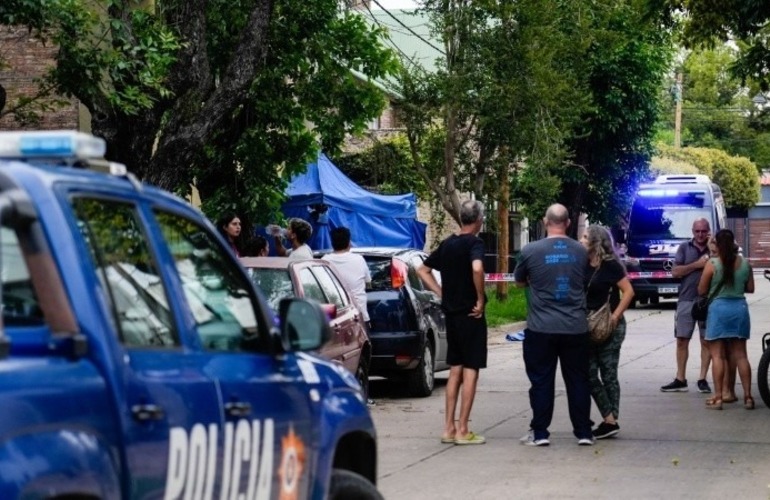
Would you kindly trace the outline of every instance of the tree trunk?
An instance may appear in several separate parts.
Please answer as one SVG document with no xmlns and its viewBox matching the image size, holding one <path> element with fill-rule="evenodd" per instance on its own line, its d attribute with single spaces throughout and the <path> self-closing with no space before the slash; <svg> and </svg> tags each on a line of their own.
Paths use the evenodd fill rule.
<svg viewBox="0 0 770 500">
<path fill-rule="evenodd" d="M 510 188 L 508 176 L 508 169 L 506 164 L 500 168 L 499 180 L 500 186 L 498 193 L 497 208 L 499 235 L 497 252 L 498 256 L 497 269 L 497 273 L 508 273 L 509 237 L 509 222 Z M 508 282 L 498 282 L 496 292 L 498 300 L 503 301 L 507 299 L 508 286 Z"/>
</svg>

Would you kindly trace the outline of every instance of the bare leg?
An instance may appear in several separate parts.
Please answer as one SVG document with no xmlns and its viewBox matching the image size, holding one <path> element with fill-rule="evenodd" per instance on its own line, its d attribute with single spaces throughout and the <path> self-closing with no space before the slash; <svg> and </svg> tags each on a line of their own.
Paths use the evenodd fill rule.
<svg viewBox="0 0 770 500">
<path fill-rule="evenodd" d="M 726 363 L 724 357 L 724 342 L 720 340 L 716 340 L 708 342 L 711 354 L 712 370 L 712 374 L 714 385 L 714 398 L 721 399 L 723 392 L 723 386 L 725 367 Z"/>
<path fill-rule="evenodd" d="M 676 351 L 677 371 L 676 378 L 682 381 L 686 381 L 686 374 L 685 374 L 688 357 L 688 350 L 690 339 L 684 338 L 676 338 Z"/>
<path fill-rule="evenodd" d="M 462 375 L 462 395 L 460 409 L 459 425 L 457 430 L 458 436 L 464 436 L 468 434 L 469 430 L 469 419 L 475 396 L 478 378 L 479 374 L 479 370 L 470 368 L 463 368 Z"/>
<path fill-rule="evenodd" d="M 735 353 L 735 359 L 744 394 L 744 398 L 752 398 L 751 387 L 751 367 L 746 354 L 746 339 L 732 339 L 732 346 Z"/>
<path fill-rule="evenodd" d="M 709 366 L 711 359 L 710 349 L 708 343 L 704 338 L 705 337 L 700 337 L 701 355 L 701 360 L 700 373 L 699 380 L 703 380 L 707 377 Z"/>
<path fill-rule="evenodd" d="M 459 391 L 463 381 L 463 368 L 460 364 L 455 366 L 450 366 L 450 371 L 448 381 L 446 386 L 445 413 L 445 422 L 444 437 L 455 437 L 457 430 L 455 424 L 455 415 Z"/>
<path fill-rule="evenodd" d="M 734 340 L 725 340 L 726 361 L 722 395 L 723 400 L 728 401 L 733 401 L 737 399 L 735 393 L 736 373 L 737 363 L 736 365 Z"/>
</svg>

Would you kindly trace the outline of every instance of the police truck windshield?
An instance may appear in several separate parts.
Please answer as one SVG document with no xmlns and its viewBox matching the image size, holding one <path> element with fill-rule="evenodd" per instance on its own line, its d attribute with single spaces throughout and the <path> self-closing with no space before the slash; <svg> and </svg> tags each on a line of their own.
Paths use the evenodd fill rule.
<svg viewBox="0 0 770 500">
<path fill-rule="evenodd" d="M 689 239 L 691 235 L 692 222 L 700 217 L 711 221 L 711 209 L 705 205 L 706 193 L 701 191 L 681 192 L 673 192 L 669 193 L 664 189 L 639 190 L 632 208 L 629 226 L 634 238 L 663 239 Z"/>
</svg>

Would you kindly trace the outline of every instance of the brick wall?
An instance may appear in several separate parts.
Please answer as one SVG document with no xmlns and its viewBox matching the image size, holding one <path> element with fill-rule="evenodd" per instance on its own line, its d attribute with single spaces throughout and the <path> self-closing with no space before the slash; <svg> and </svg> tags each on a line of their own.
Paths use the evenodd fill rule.
<svg viewBox="0 0 770 500">
<path fill-rule="evenodd" d="M 40 78 L 54 63 L 54 58 L 57 49 L 49 45 L 45 45 L 30 36 L 25 29 L 0 26 L 0 53 L 10 66 L 0 71 L 0 84 L 5 88 L 7 95 L 7 102 L 3 111 L 6 112 L 17 103 L 20 97 L 30 97 L 35 95 L 37 91 L 36 78 Z M 20 124 L 14 120 L 13 115 L 6 115 L 0 118 L 0 130 L 39 129 L 77 129 L 79 124 L 78 113 L 78 102 L 74 99 L 67 99 L 69 104 L 43 113 L 39 124 Z"/>
</svg>

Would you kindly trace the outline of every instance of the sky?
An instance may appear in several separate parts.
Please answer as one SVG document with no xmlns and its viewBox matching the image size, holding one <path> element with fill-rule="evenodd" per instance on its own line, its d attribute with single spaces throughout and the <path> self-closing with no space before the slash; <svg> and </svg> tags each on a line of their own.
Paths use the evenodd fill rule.
<svg viewBox="0 0 770 500">
<path fill-rule="evenodd" d="M 416 8 L 416 4 L 414 0 L 378 0 L 382 7 L 386 9 L 401 9 Z M 380 8 L 372 0 L 371 7 L 374 10 Z"/>
</svg>

